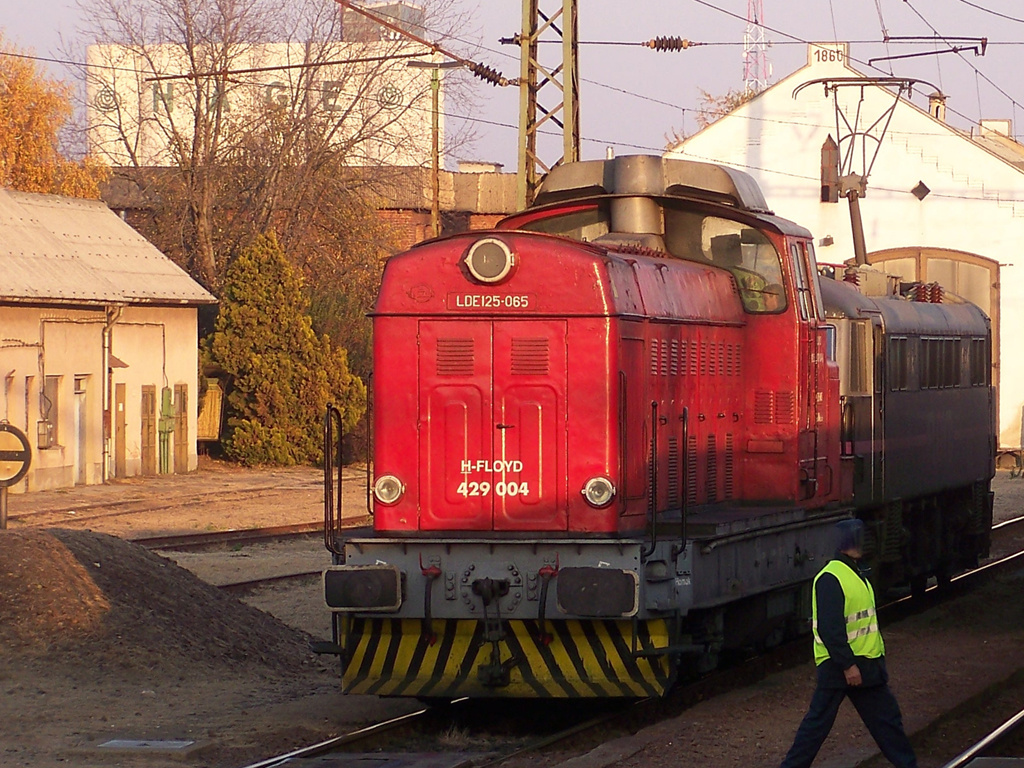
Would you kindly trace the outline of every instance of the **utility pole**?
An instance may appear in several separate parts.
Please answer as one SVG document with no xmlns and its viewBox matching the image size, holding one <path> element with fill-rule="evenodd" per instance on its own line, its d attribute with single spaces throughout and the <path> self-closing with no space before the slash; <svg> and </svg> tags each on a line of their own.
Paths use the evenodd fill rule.
<svg viewBox="0 0 1024 768">
<path fill-rule="evenodd" d="M 431 69 L 432 111 L 431 115 L 432 161 L 432 189 L 431 212 L 431 226 L 433 237 L 440 237 L 441 231 L 439 192 L 440 158 L 440 127 L 439 123 L 440 107 L 439 101 L 440 85 L 440 70 L 464 66 L 460 61 L 435 62 L 421 61 L 408 61 L 407 66 L 412 68 Z"/>
<path fill-rule="evenodd" d="M 577 0 L 522 0 L 522 33 L 508 42 L 517 42 L 521 47 L 521 60 L 517 203 L 522 209 L 532 202 L 540 176 L 561 163 L 579 161 L 579 96 L 577 16 Z M 537 144 L 538 132 L 549 122 L 561 129 L 563 139 L 561 156 L 547 162 L 541 159 Z M 561 61 L 545 65 L 539 61 L 539 42 L 560 41 Z M 558 100 L 552 106 L 543 106 L 541 96 Z"/>
</svg>

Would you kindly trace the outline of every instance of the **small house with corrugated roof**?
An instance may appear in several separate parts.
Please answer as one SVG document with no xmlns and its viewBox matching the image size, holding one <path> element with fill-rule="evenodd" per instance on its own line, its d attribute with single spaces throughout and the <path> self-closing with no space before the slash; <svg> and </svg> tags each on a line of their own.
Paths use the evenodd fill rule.
<svg viewBox="0 0 1024 768">
<path fill-rule="evenodd" d="M 101 483 L 111 477 L 186 472 L 196 468 L 198 345 L 198 306 L 215 303 L 216 299 L 101 202 L 0 190 L 0 419 L 24 431 L 33 447 L 30 470 L 12 490 L 28 491 Z"/>
</svg>

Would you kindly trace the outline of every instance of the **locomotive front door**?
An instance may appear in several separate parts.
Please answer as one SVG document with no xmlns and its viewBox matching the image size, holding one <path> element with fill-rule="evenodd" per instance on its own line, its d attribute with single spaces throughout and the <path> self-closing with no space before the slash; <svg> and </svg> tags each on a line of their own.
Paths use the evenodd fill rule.
<svg viewBox="0 0 1024 768">
<path fill-rule="evenodd" d="M 563 320 L 498 322 L 494 323 L 493 346 L 494 371 L 493 382 L 495 466 L 501 470 L 494 473 L 494 530 L 563 530 L 567 528 L 566 489 L 566 325 Z"/>
<path fill-rule="evenodd" d="M 488 530 L 492 528 L 492 507 L 489 493 L 482 492 L 489 479 L 487 470 L 492 459 L 491 322 L 446 322 L 424 321 L 419 324 L 419 403 L 420 529 L 425 530 Z"/>
<path fill-rule="evenodd" d="M 460 322 L 422 321 L 419 328 L 419 404 L 420 504 L 421 530 L 564 530 L 567 526 L 565 490 L 566 464 L 565 398 L 566 394 L 565 321 L 492 321 Z"/>
</svg>

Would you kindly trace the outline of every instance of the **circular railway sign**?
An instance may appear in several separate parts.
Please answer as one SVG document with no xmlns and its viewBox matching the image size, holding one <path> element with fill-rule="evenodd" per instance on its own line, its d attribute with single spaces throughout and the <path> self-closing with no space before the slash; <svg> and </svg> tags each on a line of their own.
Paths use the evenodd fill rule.
<svg viewBox="0 0 1024 768">
<path fill-rule="evenodd" d="M 31 463 L 31 445 L 23 432 L 9 423 L 0 422 L 0 488 L 6 488 L 20 481 L 28 470 Z"/>
</svg>

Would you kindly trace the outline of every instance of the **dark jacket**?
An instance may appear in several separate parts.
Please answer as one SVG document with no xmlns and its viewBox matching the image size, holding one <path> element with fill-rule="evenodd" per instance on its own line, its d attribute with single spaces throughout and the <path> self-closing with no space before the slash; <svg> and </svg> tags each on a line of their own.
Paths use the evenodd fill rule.
<svg viewBox="0 0 1024 768">
<path fill-rule="evenodd" d="M 823 573 L 817 580 L 814 592 L 817 611 L 818 633 L 830 656 L 817 667 L 818 685 L 825 688 L 847 688 L 844 671 L 855 664 L 860 669 L 863 687 L 883 685 L 888 679 L 884 657 L 873 659 L 854 655 L 848 643 L 844 608 L 845 597 L 838 579 L 830 573 Z M 857 562 L 845 554 L 837 553 L 833 559 L 843 562 L 866 580 Z"/>
</svg>

